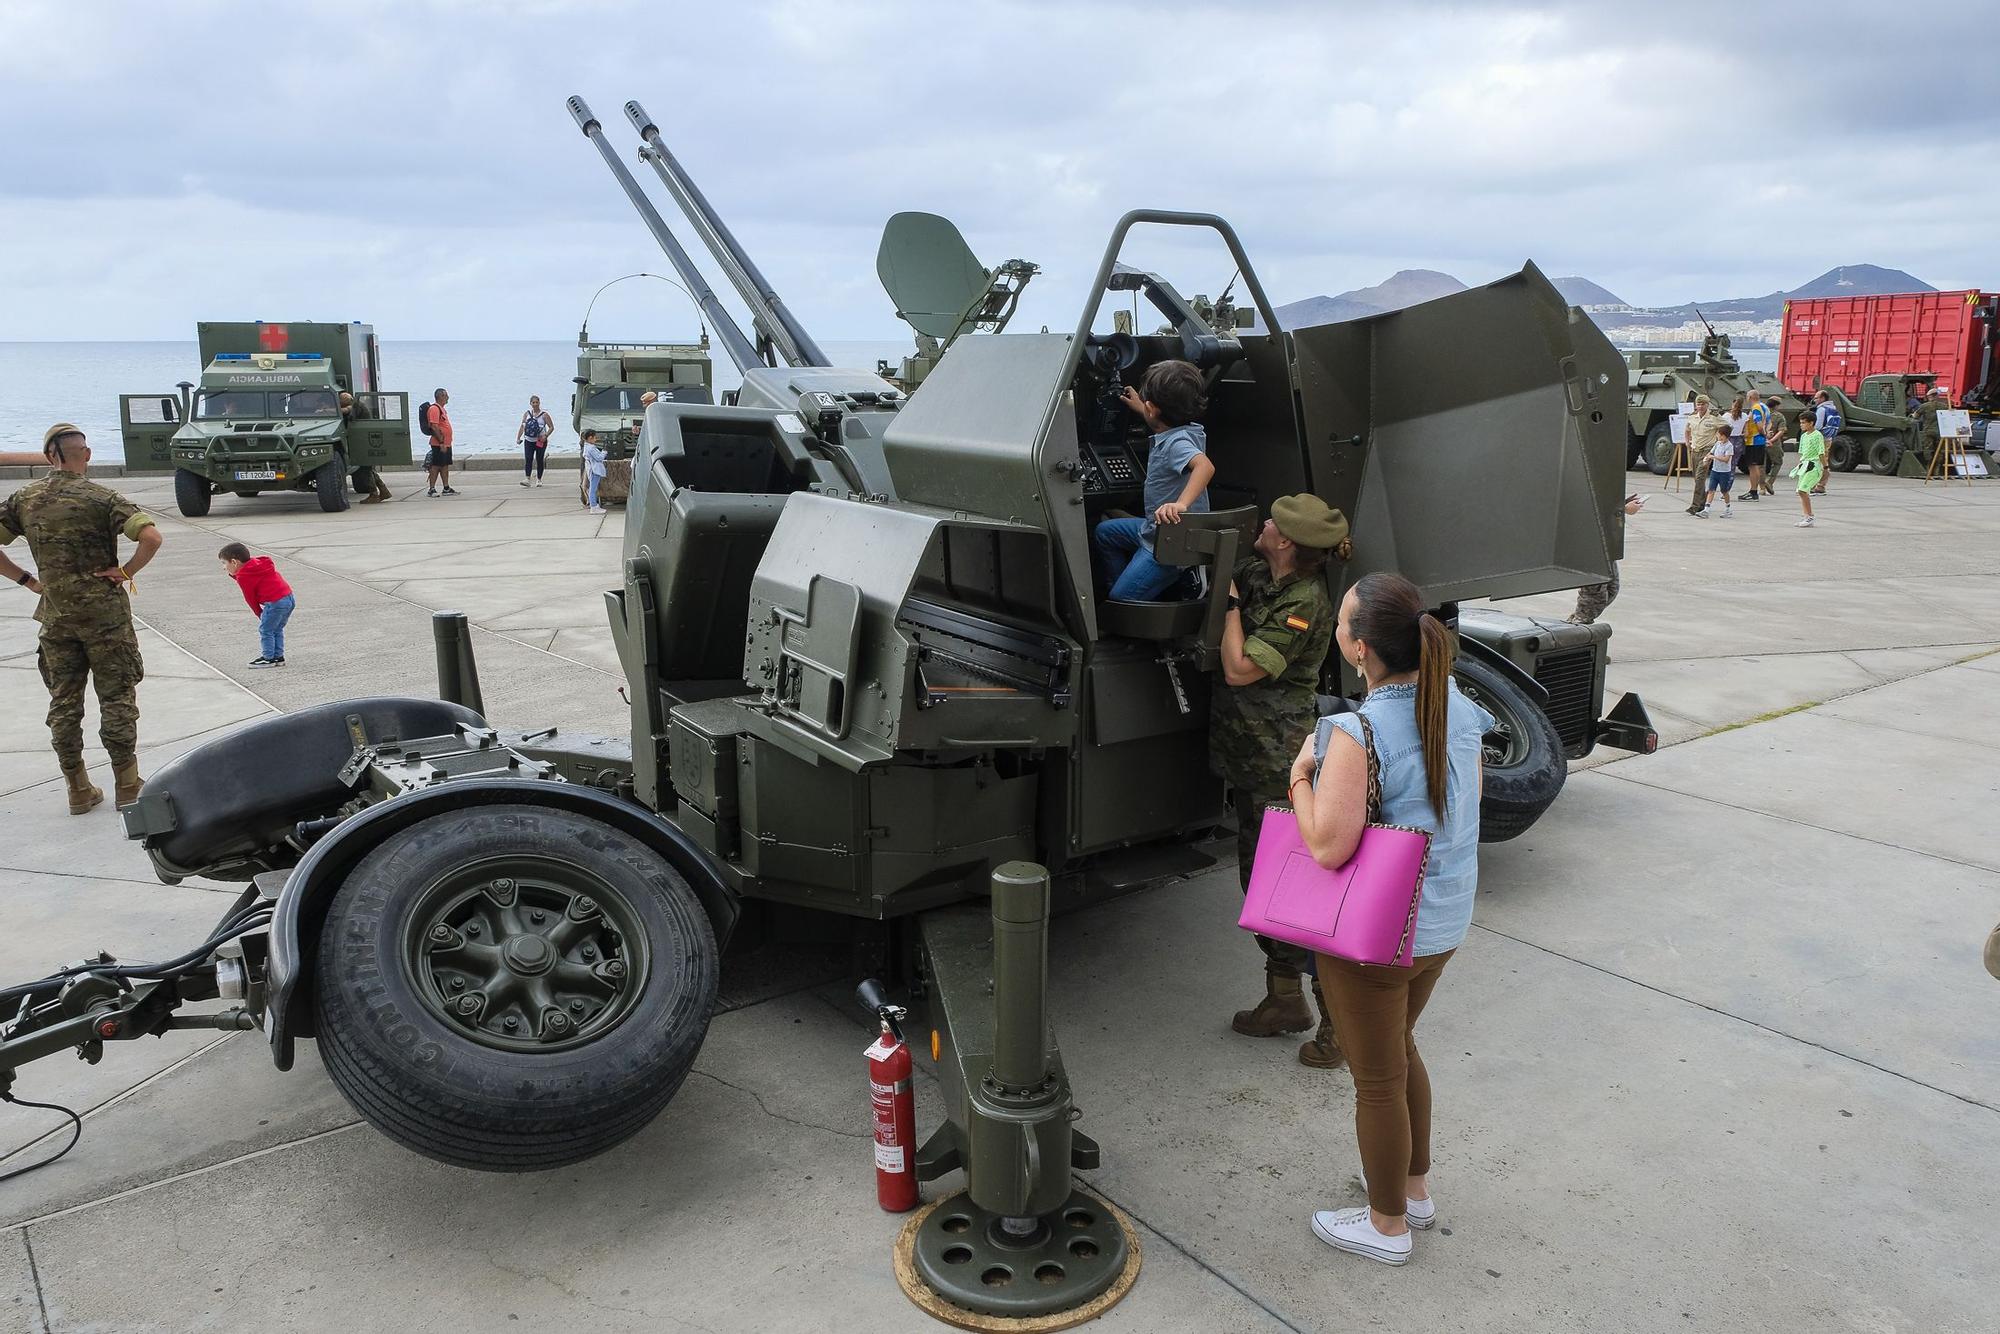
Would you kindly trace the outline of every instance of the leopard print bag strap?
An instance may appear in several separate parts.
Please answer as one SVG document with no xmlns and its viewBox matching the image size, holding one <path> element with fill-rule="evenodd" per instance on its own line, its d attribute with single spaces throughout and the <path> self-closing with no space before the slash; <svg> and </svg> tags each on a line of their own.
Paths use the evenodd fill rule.
<svg viewBox="0 0 2000 1334">
<path fill-rule="evenodd" d="M 1364 746 L 1367 756 L 1367 802 L 1366 821 L 1371 824 L 1382 823 L 1382 795 L 1380 777 L 1380 760 L 1376 749 L 1372 725 L 1365 713 L 1357 712 L 1364 739 Z"/>
</svg>

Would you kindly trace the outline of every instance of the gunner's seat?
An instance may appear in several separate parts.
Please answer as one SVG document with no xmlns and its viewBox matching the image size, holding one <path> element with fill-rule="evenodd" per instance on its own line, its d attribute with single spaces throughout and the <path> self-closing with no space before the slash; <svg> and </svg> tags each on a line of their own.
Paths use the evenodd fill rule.
<svg viewBox="0 0 2000 1334">
<path fill-rule="evenodd" d="M 1101 630 L 1108 635 L 1135 639 L 1168 641 L 1199 636 L 1206 642 L 1219 643 L 1222 619 L 1225 614 L 1230 571 L 1254 539 L 1258 508 L 1250 505 L 1183 515 L 1181 523 L 1159 526 L 1154 537 L 1154 556 L 1160 563 L 1190 569 L 1201 568 L 1208 576 L 1206 592 L 1196 598 L 1171 601 L 1133 601 L 1102 599 L 1099 604 Z"/>
</svg>

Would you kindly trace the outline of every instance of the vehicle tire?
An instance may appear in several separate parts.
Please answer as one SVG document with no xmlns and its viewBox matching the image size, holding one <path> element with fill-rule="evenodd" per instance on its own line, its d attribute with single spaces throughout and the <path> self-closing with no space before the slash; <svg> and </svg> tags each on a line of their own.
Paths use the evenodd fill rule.
<svg viewBox="0 0 2000 1334">
<path fill-rule="evenodd" d="M 1673 460 L 1675 446 L 1672 441 L 1668 422 L 1663 420 L 1649 429 L 1645 439 L 1645 462 L 1653 474 L 1663 476 L 1667 474 Z"/>
<path fill-rule="evenodd" d="M 1475 657 L 1461 653 L 1453 670 L 1461 691 L 1493 715 L 1496 727 L 1486 735 L 1484 789 L 1480 810 L 1480 842 L 1506 841 L 1526 831 L 1556 799 L 1567 779 L 1567 761 L 1553 722 L 1529 696 L 1491 665 Z"/>
<path fill-rule="evenodd" d="M 343 512 L 350 506 L 346 490 L 347 477 L 344 457 L 338 453 L 313 473 L 314 488 L 322 511 L 332 513 Z"/>
<path fill-rule="evenodd" d="M 496 805 L 433 815 L 388 838 L 357 865 L 336 894 L 319 938 L 315 1000 L 318 1043 L 328 1074 L 356 1110 L 391 1139 L 438 1161 L 485 1171 L 533 1171 L 573 1164 L 610 1148 L 648 1124 L 678 1092 L 705 1037 L 718 987 L 718 951 L 709 920 L 684 878 L 639 840 L 587 816 L 530 805 Z"/>
<path fill-rule="evenodd" d="M 1853 436 L 1843 433 L 1835 437 L 1828 447 L 1826 465 L 1828 471 L 1852 472 L 1860 464 L 1864 451 L 1862 446 Z"/>
<path fill-rule="evenodd" d="M 372 494 L 375 476 L 374 469 L 368 466 L 363 466 L 354 470 L 350 478 L 355 494 L 365 496 Z"/>
<path fill-rule="evenodd" d="M 206 478 L 185 470 L 176 470 L 174 481 L 175 497 L 178 510 L 184 517 L 201 518 L 209 514 L 212 503 L 212 487 Z"/>
<path fill-rule="evenodd" d="M 1870 442 L 1866 451 L 1866 461 L 1871 472 L 1877 475 L 1890 476 L 1897 472 L 1903 447 L 1901 437 L 1893 432 L 1887 432 Z"/>
</svg>

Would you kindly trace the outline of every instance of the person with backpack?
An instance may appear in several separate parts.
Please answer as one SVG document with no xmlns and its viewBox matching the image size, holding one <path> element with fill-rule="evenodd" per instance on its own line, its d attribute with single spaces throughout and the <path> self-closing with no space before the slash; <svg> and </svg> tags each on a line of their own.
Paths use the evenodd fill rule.
<svg viewBox="0 0 2000 1334">
<path fill-rule="evenodd" d="M 1844 425 L 1844 417 L 1826 389 L 1820 388 L 1814 396 L 1813 429 L 1819 433 L 1829 450 L 1834 439 L 1838 436 Z M 1808 494 L 1822 496 L 1826 495 L 1826 478 L 1830 468 L 1820 467 L 1816 481 Z"/>
<path fill-rule="evenodd" d="M 543 483 L 548 443 L 553 431 L 553 419 L 541 406 L 539 396 L 531 395 L 528 410 L 524 414 L 517 432 L 517 443 L 522 446 L 524 457 L 524 476 L 519 485 L 540 487 Z"/>
<path fill-rule="evenodd" d="M 424 404 L 419 411 L 418 427 L 432 442 L 426 457 L 425 465 L 429 497 L 440 495 L 450 496 L 459 494 L 449 485 L 449 474 L 452 463 L 452 425 L 445 407 L 450 397 L 445 389 L 437 388 L 432 402 Z"/>
</svg>

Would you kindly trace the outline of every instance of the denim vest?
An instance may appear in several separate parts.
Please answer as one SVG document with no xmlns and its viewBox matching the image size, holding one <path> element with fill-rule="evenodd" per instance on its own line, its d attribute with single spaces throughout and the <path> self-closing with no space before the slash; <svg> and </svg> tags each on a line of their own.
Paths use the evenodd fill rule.
<svg viewBox="0 0 2000 1334">
<path fill-rule="evenodd" d="M 1479 781 L 1483 737 L 1494 721 L 1487 711 L 1463 695 L 1454 681 L 1448 689 L 1446 816 L 1440 825 L 1430 804 L 1416 720 L 1416 685 L 1394 684 L 1374 687 L 1361 705 L 1373 729 L 1380 768 L 1382 823 L 1426 830 L 1433 835 L 1417 918 L 1412 954 L 1425 957 L 1456 949 L 1471 925 L 1476 887 L 1479 822 Z M 1348 713 L 1322 717 L 1315 738 L 1315 755 L 1323 757 L 1334 726 L 1364 745 L 1359 719 Z"/>
</svg>

